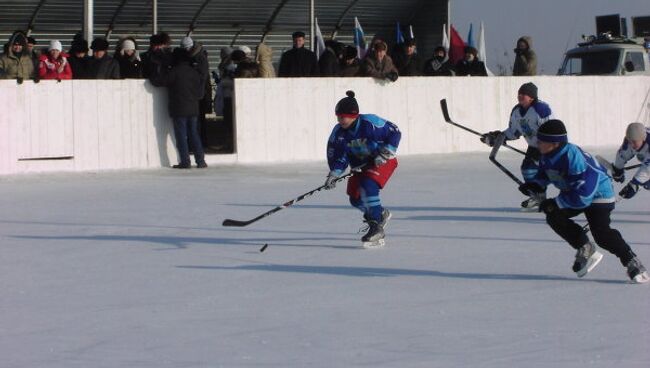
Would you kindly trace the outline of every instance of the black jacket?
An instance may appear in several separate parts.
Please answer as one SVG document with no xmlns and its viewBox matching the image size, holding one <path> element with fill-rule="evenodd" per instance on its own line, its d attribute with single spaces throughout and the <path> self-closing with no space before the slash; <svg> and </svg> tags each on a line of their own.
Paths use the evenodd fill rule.
<svg viewBox="0 0 650 368">
<path fill-rule="evenodd" d="M 478 60 L 479 59 L 475 59 L 471 62 L 468 62 L 463 59 L 456 64 L 456 70 L 457 76 L 487 76 L 487 72 L 484 63 Z"/>
<path fill-rule="evenodd" d="M 126 78 L 137 79 L 143 78 L 142 73 L 142 61 L 135 57 L 130 57 L 120 55 L 115 57 L 118 62 L 120 67 L 120 73 L 122 78 Z"/>
<path fill-rule="evenodd" d="M 120 79 L 121 77 L 119 63 L 113 58 L 107 54 L 100 59 L 91 58 L 89 65 L 90 77 L 92 79 Z M 74 77 L 74 71 L 73 74 Z"/>
<path fill-rule="evenodd" d="M 424 64 L 423 71 L 423 75 L 428 76 L 455 76 L 454 68 L 449 59 L 440 60 L 436 58 L 432 58 L 427 60 Z"/>
<path fill-rule="evenodd" d="M 319 76 L 319 68 L 315 53 L 303 47 L 299 48 L 294 48 L 283 53 L 280 62 L 278 76 L 281 77 L 302 77 Z"/>
<path fill-rule="evenodd" d="M 171 67 L 173 59 L 172 52 L 168 49 L 161 49 L 154 51 L 151 49 L 141 55 L 142 63 L 142 73 L 144 78 L 149 79 L 154 86 L 164 86 L 164 80 Z"/>
<path fill-rule="evenodd" d="M 72 75 L 73 79 L 94 79 L 91 73 L 90 66 L 91 58 L 87 56 L 79 58 L 73 55 L 72 55 L 67 59 L 72 71 Z"/>
<path fill-rule="evenodd" d="M 201 75 L 196 69 L 191 66 L 190 61 L 181 61 L 171 69 L 164 79 L 169 93 L 169 112 L 171 117 L 187 117 L 199 115 L 199 102 L 204 94 L 203 88 L 204 82 Z"/>
</svg>

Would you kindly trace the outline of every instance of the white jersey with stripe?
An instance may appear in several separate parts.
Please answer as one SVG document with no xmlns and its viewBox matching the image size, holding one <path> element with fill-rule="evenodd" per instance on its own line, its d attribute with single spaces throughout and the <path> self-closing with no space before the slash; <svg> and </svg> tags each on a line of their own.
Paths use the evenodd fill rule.
<svg viewBox="0 0 650 368">
<path fill-rule="evenodd" d="M 546 103 L 537 99 L 529 108 L 525 109 L 519 105 L 517 105 L 513 108 L 510 116 L 509 127 L 503 132 L 506 136 L 508 140 L 515 140 L 523 136 L 526 140 L 529 146 L 537 147 L 537 142 L 536 133 L 540 126 L 545 122 L 553 118 L 552 112 L 550 106 Z"/>
<path fill-rule="evenodd" d="M 634 175 L 633 181 L 640 185 L 646 184 L 650 179 L 650 128 L 646 128 L 646 138 L 639 150 L 635 150 L 625 138 L 617 153 L 614 165 L 617 168 L 623 168 L 627 162 L 636 156 L 641 163 L 641 165 Z"/>
</svg>

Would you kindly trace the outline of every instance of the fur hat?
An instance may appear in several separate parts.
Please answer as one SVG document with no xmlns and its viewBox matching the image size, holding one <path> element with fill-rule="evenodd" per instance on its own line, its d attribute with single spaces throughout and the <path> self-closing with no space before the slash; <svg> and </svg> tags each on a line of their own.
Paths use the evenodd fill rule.
<svg viewBox="0 0 650 368">
<path fill-rule="evenodd" d="M 346 93 L 347 97 L 341 99 L 337 104 L 335 108 L 335 114 L 338 116 L 351 117 L 355 117 L 359 115 L 359 107 L 357 102 L 355 98 L 355 93 L 349 89 Z"/>
<path fill-rule="evenodd" d="M 349 45 L 344 47 L 343 56 L 345 60 L 348 60 L 356 58 L 358 56 L 358 52 L 356 48 L 357 47 L 349 46 Z"/>
<path fill-rule="evenodd" d="M 109 44 L 107 40 L 102 38 L 96 38 L 92 41 L 91 45 L 91 49 L 95 51 L 104 51 L 108 50 L 109 46 Z"/>
<path fill-rule="evenodd" d="M 526 95 L 534 99 L 538 99 L 538 89 L 536 85 L 531 82 L 529 82 L 522 85 L 521 86 L 518 91 L 518 94 Z"/>
<path fill-rule="evenodd" d="M 537 140 L 545 142 L 565 143 L 568 141 L 566 128 L 563 122 L 556 119 L 552 119 L 542 124 L 539 128 L 537 132 Z"/>
<path fill-rule="evenodd" d="M 642 123 L 634 122 L 629 124 L 626 130 L 626 136 L 625 134 L 626 139 L 631 140 L 637 140 L 644 141 L 647 136 L 647 129 Z"/>
<path fill-rule="evenodd" d="M 301 37 L 301 38 L 305 38 L 305 33 L 301 31 L 297 31 L 293 33 L 292 36 L 293 39 Z"/>
</svg>

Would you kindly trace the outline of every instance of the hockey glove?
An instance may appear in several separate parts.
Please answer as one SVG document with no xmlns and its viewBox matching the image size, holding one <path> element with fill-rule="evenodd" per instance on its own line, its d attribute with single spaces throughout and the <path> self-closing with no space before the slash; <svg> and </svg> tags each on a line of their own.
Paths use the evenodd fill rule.
<svg viewBox="0 0 650 368">
<path fill-rule="evenodd" d="M 556 202 L 554 198 L 550 198 L 542 201 L 539 206 L 539 212 L 544 212 L 545 214 L 549 214 L 559 209 Z"/>
<path fill-rule="evenodd" d="M 622 183 L 625 181 L 625 176 L 624 169 L 620 169 L 614 166 L 612 166 L 612 174 L 613 180 L 617 182 Z"/>
<path fill-rule="evenodd" d="M 633 197 L 637 192 L 639 188 L 639 185 L 633 182 L 629 182 L 619 193 L 619 194 L 622 198 L 629 199 Z"/>
<path fill-rule="evenodd" d="M 336 180 L 337 180 L 339 176 L 334 172 L 333 171 L 329 173 L 324 184 L 324 189 L 326 190 L 330 190 L 335 188 L 336 186 Z"/>
<path fill-rule="evenodd" d="M 527 196 L 530 196 L 540 194 L 545 192 L 545 190 L 542 186 L 535 182 L 528 182 L 519 186 L 518 188 L 521 193 Z"/>
<path fill-rule="evenodd" d="M 375 156 L 374 161 L 375 166 L 379 166 L 383 165 L 388 161 L 396 157 L 394 152 L 385 147 L 382 147 L 379 151 L 377 155 Z"/>
<path fill-rule="evenodd" d="M 485 134 L 480 138 L 481 141 L 491 147 L 494 146 L 495 142 L 496 142 L 497 138 L 502 132 L 498 130 L 494 131 L 492 131 Z"/>
</svg>

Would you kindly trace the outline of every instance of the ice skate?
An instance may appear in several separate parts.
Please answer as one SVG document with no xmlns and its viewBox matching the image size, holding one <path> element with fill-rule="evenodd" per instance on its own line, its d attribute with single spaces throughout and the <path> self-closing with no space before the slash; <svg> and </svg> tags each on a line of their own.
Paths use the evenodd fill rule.
<svg viewBox="0 0 650 368">
<path fill-rule="evenodd" d="M 392 217 L 392 213 L 387 209 L 385 207 L 382 211 L 382 217 L 380 222 L 379 220 L 379 225 L 384 229 L 385 229 L 387 224 Z M 365 222 L 369 222 L 370 220 L 367 215 L 364 215 L 364 220 Z"/>
<path fill-rule="evenodd" d="M 385 234 L 382 227 L 379 222 L 372 220 L 368 220 L 368 229 L 366 234 L 361 239 L 363 247 L 367 249 L 376 248 L 382 248 L 385 244 Z"/>
<path fill-rule="evenodd" d="M 540 203 L 545 199 L 545 195 L 541 195 L 539 196 L 532 196 L 529 198 L 521 202 L 521 211 L 526 212 L 537 212 L 539 208 Z"/>
<path fill-rule="evenodd" d="M 646 283 L 650 281 L 650 277 L 644 266 L 642 264 L 639 259 L 635 257 L 627 263 L 627 273 L 633 283 Z"/>
<path fill-rule="evenodd" d="M 575 257 L 575 261 L 572 268 L 579 278 L 584 277 L 588 273 L 595 268 L 602 259 L 603 256 L 596 248 L 591 242 L 588 242 L 578 249 Z"/>
</svg>

